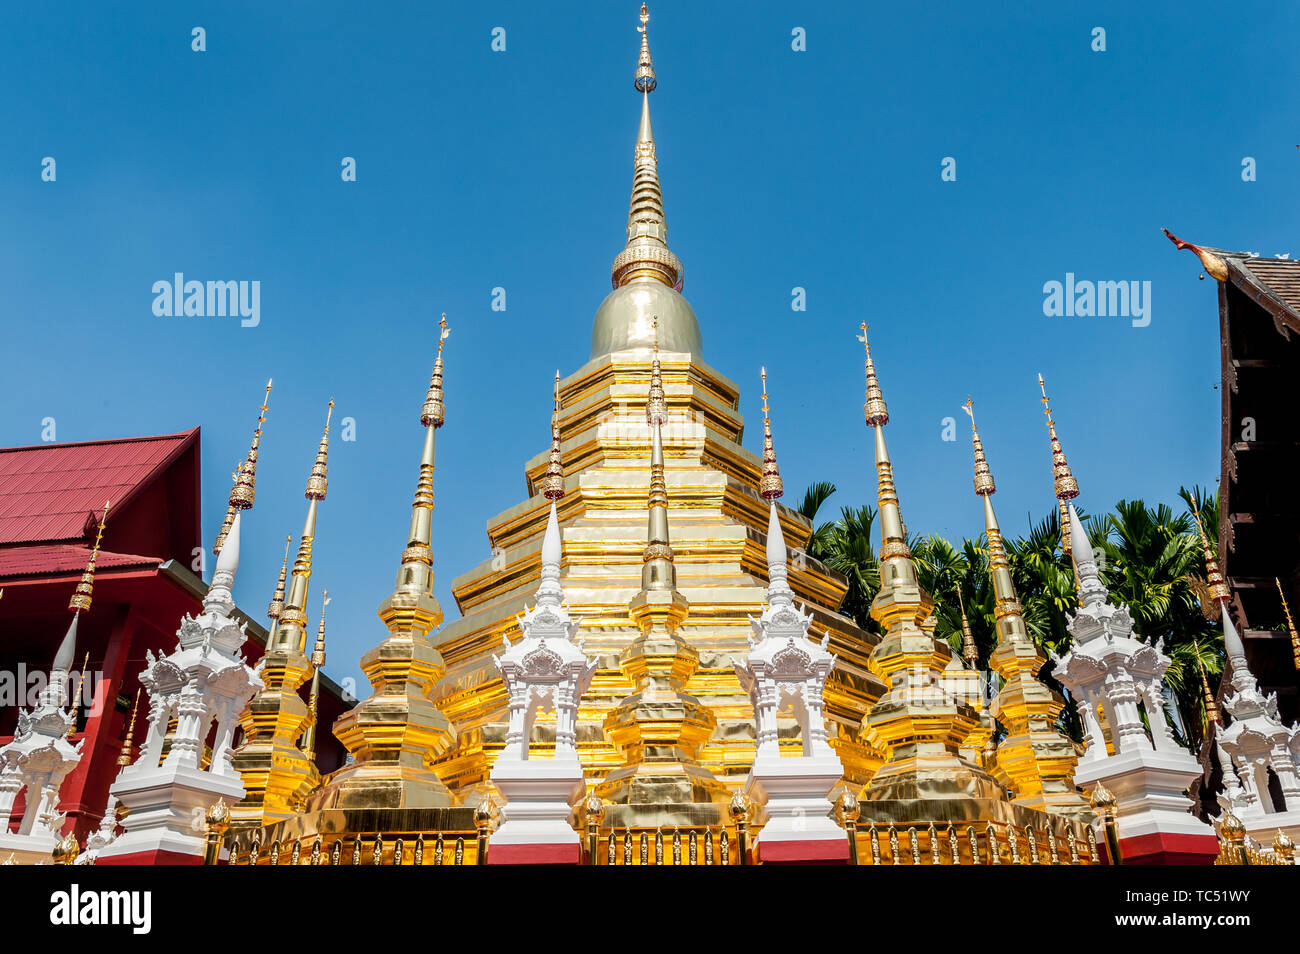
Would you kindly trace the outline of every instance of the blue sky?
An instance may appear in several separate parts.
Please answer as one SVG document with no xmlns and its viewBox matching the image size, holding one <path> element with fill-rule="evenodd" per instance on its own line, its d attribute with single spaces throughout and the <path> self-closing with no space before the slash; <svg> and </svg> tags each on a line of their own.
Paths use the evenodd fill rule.
<svg viewBox="0 0 1300 954">
<path fill-rule="evenodd" d="M 357 423 L 355 442 L 332 441 L 329 496 L 321 508 L 310 617 L 330 588 L 330 674 L 355 677 L 357 657 L 384 634 L 373 609 L 391 589 L 406 530 L 421 441 L 417 418 L 435 347 L 438 312 L 449 313 L 448 423 L 439 436 L 435 530 L 437 594 L 452 619 L 451 579 L 490 556 L 484 523 L 524 497 L 523 462 L 547 446 L 550 377 L 586 362 L 592 315 L 608 289 L 608 264 L 623 242 L 639 101 L 632 87 L 638 4 L 266 4 L 228 2 L 28 5 L 7 9 L 0 54 L 0 300 L 5 348 L 0 445 L 38 443 L 42 418 L 55 417 L 59 441 L 203 429 L 205 540 L 218 528 L 233 465 L 246 448 L 265 378 L 276 380 L 236 597 L 255 614 L 270 596 L 286 533 L 301 528 L 302 492 L 328 398 Z M 685 293 L 701 319 L 706 361 L 741 384 L 747 446 L 758 449 L 758 365 L 769 366 L 777 444 L 791 499 L 814 478 L 836 482 L 835 507 L 875 499 L 855 326 L 866 318 L 893 420 L 887 431 L 909 529 L 972 537 L 982 528 L 960 402 L 974 395 L 1005 529 L 1016 533 L 1051 508 L 1050 459 L 1034 373 L 1043 371 L 1086 508 L 1100 511 L 1121 497 L 1173 502 L 1180 484 L 1213 484 L 1218 474 L 1217 308 L 1214 285 L 1158 232 L 1165 225 L 1188 240 L 1268 255 L 1293 251 L 1300 163 L 1283 98 L 1293 86 L 1298 13 L 1284 4 L 1142 4 L 934 4 L 920 17 L 905 5 L 658 2 L 649 27 L 660 88 L 651 96 L 672 247 L 686 264 Z M 189 278 L 261 281 L 261 323 L 154 316 L 152 285 L 180 271 Z M 1127 318 L 1045 318 L 1043 283 L 1077 279 L 1151 282 L 1151 324 L 1135 329 Z M 357 182 L 340 181 L 342 157 L 356 157 Z M 942 158 L 957 159 L 957 181 L 940 181 Z M 942 441 L 942 418 L 958 418 L 958 440 Z M 791 311 L 793 287 L 806 288 L 807 312 Z M 192 27 L 205 28 L 207 52 L 191 51 Z M 57 160 L 57 181 L 41 181 L 44 156 Z M 507 289 L 507 311 L 490 310 L 496 286 Z M 1256 159 L 1257 181 L 1242 182 L 1242 159 Z M 491 50 L 493 27 L 506 29 L 506 52 Z M 793 28 L 805 28 L 807 51 L 791 50 Z M 1106 52 L 1090 49 L 1096 26 L 1106 29 Z"/>
</svg>

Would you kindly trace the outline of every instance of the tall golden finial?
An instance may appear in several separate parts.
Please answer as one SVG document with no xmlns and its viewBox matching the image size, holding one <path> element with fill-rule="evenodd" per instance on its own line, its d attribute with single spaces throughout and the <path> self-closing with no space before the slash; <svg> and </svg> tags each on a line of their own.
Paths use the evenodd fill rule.
<svg viewBox="0 0 1300 954">
<path fill-rule="evenodd" d="M 612 263 L 611 284 L 616 288 L 642 278 L 654 279 L 672 288 L 681 288 L 682 262 L 668 249 L 666 218 L 657 167 L 657 157 L 649 106 L 649 94 L 658 86 L 648 43 L 648 10 L 643 4 L 641 14 L 641 46 L 634 81 L 635 88 L 643 94 L 642 110 L 634 156 L 634 181 L 629 210 L 626 245 Z"/>
<path fill-rule="evenodd" d="M 141 690 L 138 686 L 132 709 L 126 724 L 126 728 L 121 747 L 116 763 L 120 768 L 132 765 L 133 736 Z"/>
<path fill-rule="evenodd" d="M 765 365 L 760 371 L 763 389 L 762 397 L 764 434 L 762 475 L 760 479 L 760 496 L 770 501 L 783 496 L 783 482 L 779 472 L 771 431 Z"/>
<path fill-rule="evenodd" d="M 101 547 L 107 514 L 112 502 L 107 500 L 100 518 L 97 534 L 87 566 L 69 603 L 69 611 L 76 613 L 89 610 L 92 603 L 93 585 L 98 553 Z"/>
<path fill-rule="evenodd" d="M 964 606 L 964 602 L 959 589 L 958 594 L 963 641 L 962 655 L 969 669 L 978 670 L 979 655 L 978 650 Z"/>
<path fill-rule="evenodd" d="M 87 650 L 83 659 L 83 664 L 78 675 L 78 681 L 76 689 L 71 697 L 71 703 L 73 710 L 77 709 L 81 704 L 77 701 L 81 698 L 84 687 L 86 673 L 88 669 L 90 651 Z M 74 725 L 69 727 L 69 735 L 75 730 L 75 722 Z"/>
<path fill-rule="evenodd" d="M 661 378 L 658 348 L 658 318 L 652 319 L 655 338 L 650 387 L 646 407 L 646 419 L 652 430 L 652 449 L 649 487 L 647 500 L 648 516 L 647 542 L 643 554 L 643 590 L 660 589 L 676 590 L 676 572 L 673 562 L 675 556 L 670 543 L 667 510 L 668 502 L 661 428 L 667 420 L 666 400 Z"/>
<path fill-rule="evenodd" d="M 329 402 L 327 416 L 322 437 L 318 446 L 318 450 L 312 470 L 308 480 L 305 495 L 309 499 L 320 501 L 325 498 L 327 490 L 327 462 L 329 442 L 329 429 L 335 402 L 332 397 Z"/>
<path fill-rule="evenodd" d="M 443 350 L 444 344 L 450 333 L 445 313 L 442 313 L 439 325 L 441 330 L 439 335 L 437 353 L 426 399 L 421 412 L 421 424 L 439 429 L 445 422 L 445 400 L 443 382 L 444 371 L 443 358 Z"/>
<path fill-rule="evenodd" d="M 1207 568 L 1208 588 L 1211 598 L 1222 604 L 1226 604 L 1230 598 L 1230 590 L 1221 574 L 1218 564 L 1203 526 L 1199 509 L 1193 504 L 1192 513 L 1201 539 L 1205 563 Z"/>
<path fill-rule="evenodd" d="M 251 509 L 255 500 L 255 484 L 261 437 L 269 405 L 269 398 L 272 388 L 272 379 L 268 379 L 263 401 L 260 406 L 256 427 L 247 456 L 236 469 L 225 521 L 214 545 L 214 553 L 219 553 L 228 535 L 234 519 L 235 512 Z"/>
<path fill-rule="evenodd" d="M 967 401 L 962 406 L 971 420 L 972 435 L 974 454 L 974 485 L 975 493 L 982 497 L 988 497 L 996 492 L 995 482 L 988 465 L 982 443 L 977 430 L 973 409 L 973 401 L 968 394 Z"/>
<path fill-rule="evenodd" d="M 1071 554 L 1070 522 L 1068 516 L 1068 501 L 1079 496 L 1079 486 L 1071 471 L 1057 434 L 1043 376 L 1040 372 L 1037 376 L 1042 396 L 1041 401 L 1043 405 L 1052 449 L 1053 485 L 1058 502 L 1060 518 L 1060 530 L 1062 550 L 1067 556 Z"/>
<path fill-rule="evenodd" d="M 268 606 L 267 615 L 273 624 L 277 623 L 284 608 L 285 592 L 289 550 L 291 543 L 292 535 L 287 533 L 282 566 L 272 600 Z"/>
<path fill-rule="evenodd" d="M 1207 722 L 1207 726 L 1211 723 L 1220 723 L 1220 718 L 1214 695 L 1210 688 L 1204 667 L 1201 661 L 1198 640 L 1193 641 L 1196 663 L 1202 687 L 1204 704 Z"/>
<path fill-rule="evenodd" d="M 330 601 L 327 589 L 322 594 L 322 606 L 314 648 L 310 658 L 313 668 L 313 672 L 309 697 L 309 719 L 304 736 L 302 748 L 308 759 L 313 761 L 315 753 L 316 726 L 317 726 L 321 671 L 326 659 L 325 648 L 325 625 L 326 609 Z"/>
<path fill-rule="evenodd" d="M 1275 578 L 1276 583 L 1286 617 L 1287 625 L 1292 645 L 1295 668 L 1300 672 L 1300 638 L 1290 612 L 1287 600 L 1279 579 Z"/>
<path fill-rule="evenodd" d="M 861 333 L 857 338 L 864 344 L 865 358 L 865 376 L 866 380 L 864 410 L 865 421 L 868 426 L 883 426 L 889 422 L 888 410 L 877 377 L 871 353 L 867 334 L 869 326 L 864 320 L 860 325 Z"/>
<path fill-rule="evenodd" d="M 335 403 L 331 397 L 328 407 L 327 417 L 315 460 L 303 494 L 309 504 L 283 608 L 273 627 L 272 637 L 268 637 L 267 650 L 303 652 L 306 638 L 305 628 L 307 624 L 306 601 L 311 573 L 318 503 L 326 497 L 328 485 L 327 468 L 330 423 Z"/>
<path fill-rule="evenodd" d="M 550 500 L 557 501 L 563 497 L 565 492 L 565 480 L 561 454 L 558 418 L 560 407 L 560 374 L 557 368 L 555 374 L 553 400 L 553 410 L 551 423 L 552 435 L 550 454 L 546 472 L 541 481 L 542 496 Z"/>
</svg>

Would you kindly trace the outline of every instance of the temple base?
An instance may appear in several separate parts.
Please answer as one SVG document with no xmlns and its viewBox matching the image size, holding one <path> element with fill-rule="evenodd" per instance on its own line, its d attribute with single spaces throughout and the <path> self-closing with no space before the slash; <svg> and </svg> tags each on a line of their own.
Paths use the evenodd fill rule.
<svg viewBox="0 0 1300 954">
<path fill-rule="evenodd" d="M 757 824 L 762 824 L 755 846 L 755 856 L 760 863 L 847 863 L 849 859 L 847 836 L 830 817 L 832 809 L 828 796 L 831 789 L 842 781 L 843 766 L 832 751 L 812 756 L 784 757 L 762 753 L 755 759 L 743 790 L 758 806 Z"/>
<path fill-rule="evenodd" d="M 205 851 L 205 815 L 220 798 L 232 805 L 244 797 L 244 789 L 238 778 L 211 774 L 191 767 L 160 766 L 125 770 L 109 791 L 128 812 L 121 822 L 125 832 L 98 852 L 97 864 L 200 864 Z"/>
<path fill-rule="evenodd" d="M 1191 803 L 1185 792 L 1191 781 L 1201 775 L 1201 767 L 1191 755 L 1181 750 L 1158 750 L 1140 748 L 1112 756 L 1080 760 L 1074 779 L 1083 788 L 1101 781 L 1116 796 L 1116 820 L 1124 864 L 1143 865 L 1166 864 L 1212 864 L 1219 851 L 1218 840 L 1212 828 L 1190 813 Z"/>
<path fill-rule="evenodd" d="M 581 859 L 581 841 L 572 825 L 573 805 L 585 792 L 585 784 L 581 765 L 576 757 L 522 761 L 498 759 L 489 779 L 507 801 L 501 810 L 503 824 L 490 838 L 486 864 L 578 864 Z"/>
</svg>

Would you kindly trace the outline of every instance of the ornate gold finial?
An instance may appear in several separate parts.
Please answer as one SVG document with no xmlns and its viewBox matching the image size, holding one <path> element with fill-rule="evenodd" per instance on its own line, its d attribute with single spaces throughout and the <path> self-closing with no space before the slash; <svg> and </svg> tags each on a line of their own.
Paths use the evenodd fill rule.
<svg viewBox="0 0 1300 954">
<path fill-rule="evenodd" d="M 56 845 L 52 851 L 52 859 L 54 864 L 61 865 L 72 865 L 82 850 L 74 832 L 70 831 Z"/>
<path fill-rule="evenodd" d="M 325 650 L 326 609 L 330 601 L 327 589 L 322 591 L 322 609 L 318 624 L 318 630 L 313 652 L 311 656 L 311 664 L 317 669 L 321 668 L 326 660 Z"/>
<path fill-rule="evenodd" d="M 126 723 L 126 730 L 116 764 L 120 767 L 125 767 L 132 764 L 133 736 L 141 690 L 138 686 L 132 709 L 129 718 Z"/>
<path fill-rule="evenodd" d="M 552 435 L 550 454 L 546 472 L 540 483 L 543 496 L 548 500 L 559 501 L 565 494 L 565 483 L 560 444 L 560 433 L 558 419 L 560 408 L 560 374 L 557 368 L 555 374 L 553 400 L 553 410 L 551 423 Z"/>
<path fill-rule="evenodd" d="M 974 488 L 977 495 L 984 497 L 990 496 L 996 492 L 995 482 L 990 470 L 976 425 L 973 409 L 973 400 L 968 396 L 967 401 L 962 406 L 971 420 L 973 446 L 974 450 Z"/>
<path fill-rule="evenodd" d="M 1300 638 L 1289 609 L 1289 605 L 1279 579 L 1275 578 L 1276 583 L 1286 618 L 1288 630 L 1292 645 L 1295 668 L 1300 672 Z"/>
<path fill-rule="evenodd" d="M 1246 829 L 1243 823 L 1232 811 L 1229 810 L 1224 813 L 1220 823 L 1220 829 L 1224 835 L 1231 839 L 1236 838 L 1240 838 L 1246 834 Z"/>
<path fill-rule="evenodd" d="M 888 410 L 879 385 L 870 350 L 867 333 L 869 327 L 864 320 L 860 324 L 861 334 L 856 337 L 864 344 L 865 358 L 865 375 L 866 381 L 864 411 L 866 424 L 870 426 L 883 426 L 889 422 Z"/>
<path fill-rule="evenodd" d="M 665 393 L 662 381 L 658 341 L 658 316 L 653 316 L 652 321 L 654 344 L 651 371 L 651 380 L 646 409 L 646 419 L 649 424 L 654 425 L 667 423 L 668 418 Z"/>
<path fill-rule="evenodd" d="M 1116 803 L 1115 795 L 1098 780 L 1092 791 L 1090 798 L 1091 803 L 1094 808 L 1102 811 L 1106 811 L 1114 808 Z"/>
<path fill-rule="evenodd" d="M 227 515 L 213 548 L 214 553 L 219 553 L 229 533 L 236 512 L 251 509 L 255 500 L 255 484 L 261 437 L 269 405 L 269 398 L 272 388 L 272 379 L 268 379 L 263 401 L 260 406 L 256 427 L 247 457 L 239 464 L 233 477 L 233 484 L 228 505 Z"/>
<path fill-rule="evenodd" d="M 1202 543 L 1204 557 L 1207 569 L 1208 589 L 1212 599 L 1222 604 L 1226 604 L 1230 598 L 1230 590 L 1224 580 L 1220 571 L 1204 528 L 1198 508 L 1193 504 L 1192 512 Z"/>
<path fill-rule="evenodd" d="M 1220 718 L 1214 695 L 1210 688 L 1205 670 L 1201 661 L 1198 641 L 1194 639 L 1193 643 L 1197 666 L 1202 687 L 1204 707 L 1206 715 L 1207 725 L 1214 723 L 1220 723 Z"/>
<path fill-rule="evenodd" d="M 978 670 L 978 650 L 967 615 L 964 608 L 964 603 L 960 591 L 958 591 L 959 604 L 963 638 L 963 645 L 962 654 L 970 670 Z"/>
<path fill-rule="evenodd" d="M 1198 258 L 1209 275 L 1220 282 L 1225 282 L 1228 277 L 1228 269 L 1223 259 L 1211 252 L 1201 247 L 1180 239 L 1166 228 L 1162 228 L 1163 232 L 1178 249 L 1192 251 Z"/>
<path fill-rule="evenodd" d="M 272 600 L 268 606 L 267 614 L 273 624 L 278 621 L 280 616 L 284 609 L 288 554 L 292 538 L 291 534 L 287 534 L 286 539 L 284 557 L 278 580 Z"/>
<path fill-rule="evenodd" d="M 445 401 L 443 385 L 443 350 L 444 344 L 450 333 L 445 312 L 440 319 L 440 333 L 437 353 L 428 391 L 421 413 L 421 422 L 425 427 L 432 426 L 439 429 L 445 422 Z"/>
<path fill-rule="evenodd" d="M 69 603 L 68 609 L 74 613 L 89 611 L 92 603 L 94 575 L 96 568 L 98 553 L 101 547 L 107 514 L 112 502 L 107 500 L 100 518 L 96 537 L 88 563 Z"/>
<path fill-rule="evenodd" d="M 1068 518 L 1068 501 L 1079 496 L 1079 486 L 1071 471 L 1057 434 L 1043 376 L 1040 372 L 1038 378 L 1052 450 L 1053 485 L 1059 508 L 1062 550 L 1068 557 L 1072 550 L 1070 535 L 1070 522 Z"/>
<path fill-rule="evenodd" d="M 335 403 L 332 397 L 329 402 L 327 416 L 322 437 L 319 444 L 315 462 L 308 480 L 305 495 L 307 499 L 321 500 L 325 498 L 327 490 L 327 458 L 328 454 L 330 422 Z"/>
<path fill-rule="evenodd" d="M 648 44 L 648 31 L 647 26 L 649 18 L 647 5 L 643 2 L 640 13 L 640 25 L 637 30 L 641 35 L 641 48 L 634 83 L 635 89 L 646 94 L 656 89 L 657 81 Z"/>
<path fill-rule="evenodd" d="M 680 289 L 683 270 L 682 262 L 668 249 L 666 218 L 657 168 L 656 149 L 649 109 L 649 93 L 657 87 L 657 81 L 648 44 L 648 12 L 643 5 L 640 24 L 641 46 L 634 82 L 635 88 L 643 94 L 642 110 L 634 156 L 634 179 L 627 225 L 627 243 L 612 263 L 611 284 L 616 288 L 642 278 L 652 279 L 675 289 Z"/>
<path fill-rule="evenodd" d="M 763 405 L 763 419 L 764 433 L 762 475 L 760 479 L 760 496 L 769 500 L 780 498 L 783 494 L 783 482 L 780 475 L 772 438 L 766 379 L 765 365 L 760 371 L 763 387 L 762 399 Z"/>
<path fill-rule="evenodd" d="M 207 812 L 205 818 L 206 823 L 210 827 L 221 829 L 228 825 L 230 817 L 229 807 L 222 796 L 217 801 Z"/>
</svg>

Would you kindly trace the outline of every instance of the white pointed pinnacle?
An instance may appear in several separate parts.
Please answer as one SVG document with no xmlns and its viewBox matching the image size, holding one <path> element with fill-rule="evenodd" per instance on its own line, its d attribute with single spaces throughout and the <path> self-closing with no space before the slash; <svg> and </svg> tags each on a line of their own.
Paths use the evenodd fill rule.
<svg viewBox="0 0 1300 954">
<path fill-rule="evenodd" d="M 232 589 L 240 558 L 241 524 L 242 511 L 236 510 L 229 532 L 217 559 L 209 589 L 204 601 L 204 611 L 227 615 L 234 606 Z"/>
<path fill-rule="evenodd" d="M 793 603 L 793 593 L 788 583 L 787 550 L 779 520 L 776 502 L 774 498 L 770 503 L 769 523 L 766 547 L 766 553 L 769 571 L 769 584 L 767 590 L 768 605 Z"/>
<path fill-rule="evenodd" d="M 1105 603 L 1109 594 L 1101 578 L 1089 538 L 1072 502 L 1067 505 L 1070 527 L 1070 537 L 1079 593 L 1079 602 L 1085 606 L 1094 603 Z"/>
</svg>

